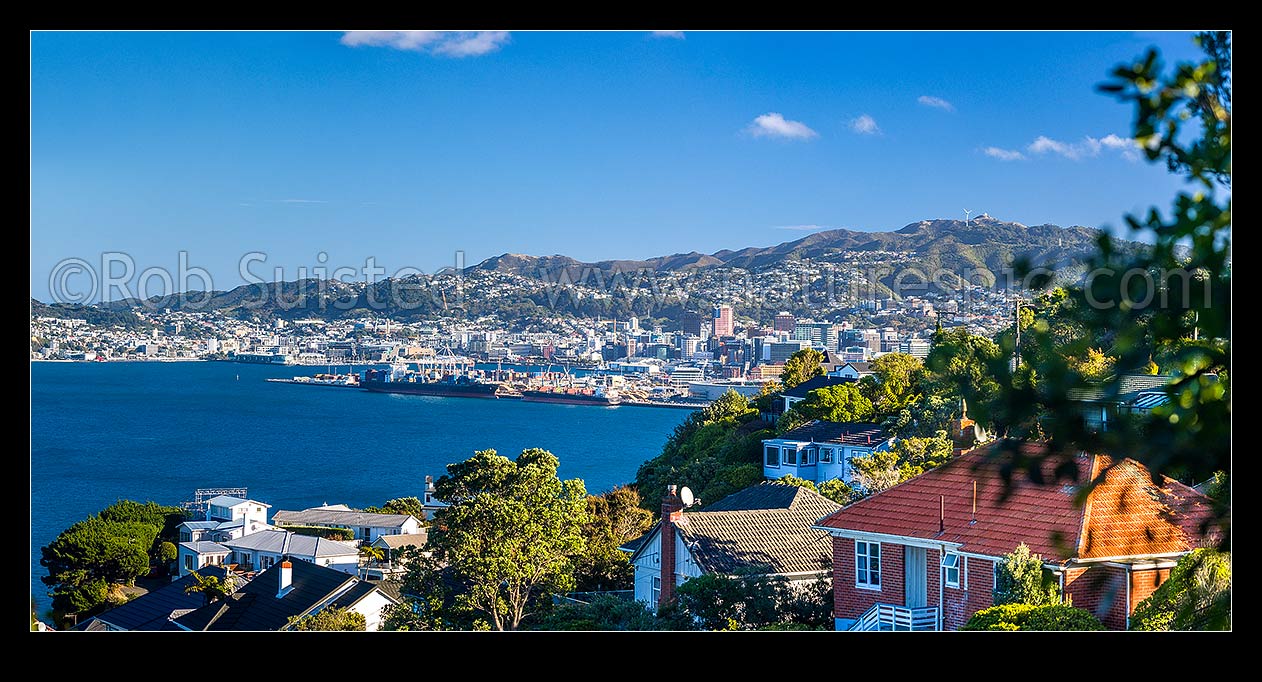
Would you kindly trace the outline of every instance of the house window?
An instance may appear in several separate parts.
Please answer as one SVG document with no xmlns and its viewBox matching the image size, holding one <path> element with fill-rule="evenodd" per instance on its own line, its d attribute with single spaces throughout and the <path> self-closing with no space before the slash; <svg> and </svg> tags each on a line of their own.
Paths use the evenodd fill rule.
<svg viewBox="0 0 1262 682">
<path fill-rule="evenodd" d="M 961 557 L 959 554 L 949 552 L 944 554 L 941 561 L 941 565 L 944 572 L 944 578 L 946 586 L 956 588 L 960 587 Z"/>
<path fill-rule="evenodd" d="M 872 589 L 880 589 L 880 543 L 860 541 L 856 541 L 855 545 L 856 565 L 856 586 Z"/>
<path fill-rule="evenodd" d="M 810 466 L 816 464 L 817 454 L 817 450 L 814 448 L 805 448 L 801 454 L 801 466 Z"/>
<path fill-rule="evenodd" d="M 785 465 L 792 466 L 797 466 L 798 460 L 798 454 L 796 449 L 790 448 L 785 448 L 783 452 L 783 461 Z"/>
<path fill-rule="evenodd" d="M 180 531 L 180 542 L 192 542 L 191 532 L 187 531 Z"/>
<path fill-rule="evenodd" d="M 195 570 L 196 568 L 194 555 L 185 555 L 185 559 L 184 566 L 186 570 Z"/>
<path fill-rule="evenodd" d="M 656 605 L 660 601 L 661 587 L 661 577 L 660 576 L 653 576 L 651 580 L 651 604 Z"/>
<path fill-rule="evenodd" d="M 774 446 L 767 446 L 765 452 L 765 464 L 769 467 L 780 467 L 779 448 Z"/>
<path fill-rule="evenodd" d="M 819 456 L 819 461 L 822 463 L 832 463 L 833 451 L 831 448 L 821 448 Z"/>
</svg>

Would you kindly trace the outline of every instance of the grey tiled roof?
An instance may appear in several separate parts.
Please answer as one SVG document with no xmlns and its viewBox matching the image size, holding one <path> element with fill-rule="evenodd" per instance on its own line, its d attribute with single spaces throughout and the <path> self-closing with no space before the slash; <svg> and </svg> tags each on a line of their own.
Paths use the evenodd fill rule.
<svg viewBox="0 0 1262 682">
<path fill-rule="evenodd" d="M 707 572 L 729 574 L 742 572 L 788 574 L 826 571 L 832 550 L 828 534 L 810 528 L 816 522 L 838 510 L 840 505 L 808 489 L 774 482 L 765 482 L 730 495 L 702 511 L 684 513 L 675 525 L 677 532 L 701 569 Z"/>
<path fill-rule="evenodd" d="M 237 539 L 224 541 L 222 545 L 235 550 L 251 550 L 281 553 L 286 535 L 290 535 L 288 554 L 296 556 L 331 557 L 335 556 L 358 555 L 358 549 L 337 541 L 311 536 L 295 534 L 282 530 L 264 530 Z"/>
<path fill-rule="evenodd" d="M 274 523 L 300 525 L 340 525 L 350 527 L 370 527 L 397 528 L 402 526 L 411 516 L 407 514 L 386 514 L 330 509 L 309 509 L 300 511 L 277 511 L 273 516 Z"/>
<path fill-rule="evenodd" d="M 804 442 L 829 443 L 851 445 L 877 444 L 883 442 L 888 436 L 881 424 L 862 422 L 842 423 L 816 420 L 780 435 L 775 439 Z"/>
<path fill-rule="evenodd" d="M 1162 389 L 1168 382 L 1175 381 L 1175 377 L 1163 375 L 1126 374 L 1117 378 L 1115 383 L 1107 382 L 1087 387 L 1071 389 L 1067 392 L 1070 399 L 1085 402 L 1116 402 L 1120 403 L 1129 402 L 1143 392 Z"/>
</svg>

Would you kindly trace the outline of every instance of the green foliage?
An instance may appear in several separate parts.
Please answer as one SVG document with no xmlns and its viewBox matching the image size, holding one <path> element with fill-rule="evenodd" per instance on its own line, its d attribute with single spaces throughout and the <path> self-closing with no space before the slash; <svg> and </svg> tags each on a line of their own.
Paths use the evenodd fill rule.
<svg viewBox="0 0 1262 682">
<path fill-rule="evenodd" d="M 623 599 L 610 595 L 597 595 L 588 603 L 570 603 L 557 605 L 546 613 L 531 619 L 528 629 L 556 631 L 642 631 L 678 629 L 672 621 L 659 618 L 641 602 L 631 599 Z"/>
<path fill-rule="evenodd" d="M 390 500 L 380 507 L 369 506 L 364 511 L 372 513 L 391 514 L 408 514 L 422 521 L 426 518 L 422 502 L 417 497 L 411 496 L 410 497 L 396 498 Z"/>
<path fill-rule="evenodd" d="M 875 451 L 869 455 L 849 458 L 850 464 L 852 468 L 855 481 L 867 494 L 875 494 L 888 489 L 901 482 L 905 473 L 899 462 L 898 454 L 892 450 Z M 908 478 L 912 474 L 908 471 Z"/>
<path fill-rule="evenodd" d="M 1102 350 L 1095 348 L 1088 348 L 1082 356 L 1066 358 L 1070 369 L 1085 380 L 1096 381 L 1102 380 L 1113 374 L 1115 359 L 1107 356 Z"/>
<path fill-rule="evenodd" d="M 760 412 L 768 412 L 772 411 L 775 402 L 780 399 L 780 393 L 784 390 L 784 386 L 778 381 L 772 380 L 763 383 L 759 394 L 752 402 L 752 407 Z"/>
<path fill-rule="evenodd" d="M 967 631 L 1018 631 L 1099 631 L 1105 629 L 1099 620 L 1088 611 L 1067 605 L 1058 604 L 1036 605 L 1014 603 L 995 606 L 977 611 L 961 629 Z"/>
<path fill-rule="evenodd" d="M 623 590 L 633 588 L 634 568 L 629 562 L 627 554 L 617 549 L 627 542 L 643 535 L 653 525 L 653 514 L 642 508 L 640 494 L 631 486 L 619 486 L 602 495 L 587 497 L 588 522 L 583 526 L 586 551 L 575 559 L 574 575 L 577 591 Z"/>
<path fill-rule="evenodd" d="M 1144 244 L 1141 248 L 1118 243 L 1106 233 L 1081 265 L 1095 275 L 1085 282 L 1062 286 L 1049 280 L 1032 282 L 1047 292 L 1036 301 L 1036 320 L 1021 338 L 1022 371 L 1038 381 L 1006 380 L 998 399 L 1008 407 L 994 426 L 1014 439 L 1042 439 L 1051 443 L 1051 457 L 1067 452 L 1087 451 L 1137 459 L 1154 473 L 1203 480 L 1218 471 L 1231 471 L 1231 384 L 1225 372 L 1231 363 L 1231 172 L 1230 33 L 1218 32 L 1196 36 L 1205 57 L 1167 69 L 1155 49 L 1112 70 L 1111 79 L 1099 88 L 1129 106 L 1135 115 L 1131 135 L 1137 152 L 1181 175 L 1186 187 L 1175 196 L 1168 212 L 1152 208 L 1144 215 L 1126 215 L 1127 237 Z M 1098 385 L 1107 392 L 1117 391 L 1121 374 L 1151 371 L 1151 362 L 1177 377 L 1166 389 L 1172 400 L 1148 414 L 1111 420 L 1106 431 L 1090 430 L 1078 416 L 1070 399 L 1073 391 L 1088 384 L 1077 364 L 1094 347 L 1113 359 L 1115 376 Z M 1223 532 L 1220 549 L 1230 550 L 1229 504 L 1218 503 L 1215 518 Z M 1018 263 L 1018 276 L 1032 270 L 1031 263 Z M 1031 460 L 1025 468 L 1033 475 L 1042 465 Z"/>
<path fill-rule="evenodd" d="M 166 564 L 176 560 L 178 556 L 178 548 L 174 543 L 167 541 L 163 541 L 159 546 L 157 554 L 157 558 L 161 563 Z"/>
<path fill-rule="evenodd" d="M 301 617 L 291 616 L 288 620 L 286 629 L 298 631 L 366 631 L 366 617 L 362 614 L 339 607 L 331 606 L 323 609 L 315 614 Z"/>
<path fill-rule="evenodd" d="M 190 574 L 193 578 L 193 583 L 187 586 L 184 590 L 186 594 L 195 594 L 199 593 L 203 595 L 207 604 L 220 600 L 233 592 L 236 588 L 235 580 L 230 574 L 222 579 L 217 576 L 208 575 L 204 576 L 195 571 Z"/>
<path fill-rule="evenodd" d="M 996 605 L 1019 604 L 1038 606 L 1061 603 L 1061 598 L 1058 585 L 1044 569 L 1041 556 L 1031 553 L 1027 545 L 1022 543 L 999 562 L 992 602 Z"/>
<path fill-rule="evenodd" d="M 1231 554 L 1207 549 L 1198 549 L 1179 560 L 1167 579 L 1151 595 L 1136 606 L 1130 620 L 1130 630 L 1231 630 Z"/>
<path fill-rule="evenodd" d="M 861 494 L 846 482 L 839 478 L 834 478 L 823 482 L 818 486 L 818 490 L 821 495 L 844 506 L 860 498 Z"/>
<path fill-rule="evenodd" d="M 810 391 L 805 399 L 795 404 L 791 410 L 802 414 L 807 421 L 816 419 L 832 422 L 858 422 L 870 420 L 874 415 L 873 404 L 860 390 L 857 385 L 850 383 L 843 383 Z"/>
<path fill-rule="evenodd" d="M 930 352 L 925 361 L 924 393 L 944 399 L 958 408 L 959 398 L 966 398 L 970 412 L 969 416 L 981 424 L 987 424 L 1003 414 L 1003 404 L 996 399 L 1000 386 L 996 378 L 1006 376 L 1008 357 L 993 340 L 971 334 L 962 328 L 946 332 L 940 331 L 935 334 Z M 945 429 L 947 424 L 931 424 L 934 430 Z"/>
<path fill-rule="evenodd" d="M 316 526 L 294 525 L 283 525 L 283 529 L 298 535 L 312 536 L 327 539 L 345 541 L 350 541 L 354 539 L 354 529 Z"/>
<path fill-rule="evenodd" d="M 832 595 L 830 582 L 825 579 L 815 581 L 802 588 L 795 587 L 783 576 L 756 575 L 750 576 L 730 576 L 714 574 L 706 574 L 687 580 L 677 588 L 674 610 L 706 630 L 746 630 L 762 628 L 769 625 L 794 623 L 815 627 L 832 623 Z M 669 610 L 665 617 L 672 616 Z"/>
<path fill-rule="evenodd" d="M 919 384 L 925 369 L 921 360 L 911 355 L 900 353 L 888 353 L 869 362 L 869 368 L 874 374 L 859 380 L 859 389 L 871 404 L 875 412 L 880 415 L 892 415 L 910 406 L 919 396 Z"/>
<path fill-rule="evenodd" d="M 359 555 L 370 563 L 381 562 L 385 557 L 385 549 L 369 544 L 362 544 L 359 549 Z"/>
<path fill-rule="evenodd" d="M 705 409 L 694 412 L 676 428 L 658 456 L 643 463 L 637 472 L 635 486 L 642 496 L 641 506 L 655 513 L 660 509 L 660 500 L 668 485 L 687 485 L 703 500 L 716 500 L 762 480 L 761 440 L 772 436 L 756 409 L 751 408 L 748 401 L 734 391 L 729 391 Z"/>
<path fill-rule="evenodd" d="M 954 446 L 951 440 L 944 431 L 940 431 L 931 437 L 910 437 L 897 439 L 892 447 L 897 456 L 900 468 L 906 465 L 911 473 L 903 480 L 946 463 L 953 455 Z"/>
<path fill-rule="evenodd" d="M 65 613 L 84 613 L 104 603 L 109 583 L 128 583 L 148 572 L 150 564 L 150 550 L 154 547 L 159 528 L 151 524 L 133 521 L 108 521 L 94 515 L 67 528 L 48 546 L 41 548 L 41 565 L 48 569 L 48 575 L 40 579 L 52 588 L 53 608 Z"/>
<path fill-rule="evenodd" d="M 792 354 L 786 361 L 781 374 L 781 381 L 785 389 L 790 389 L 816 376 L 822 375 L 824 371 L 822 365 L 824 358 L 822 353 L 812 348 L 804 348 Z"/>
<path fill-rule="evenodd" d="M 573 562 L 586 551 L 582 527 L 589 522 L 585 489 L 582 480 L 561 481 L 557 476 L 558 459 L 543 449 L 526 449 L 513 461 L 490 450 L 479 451 L 467 460 L 447 466 L 448 474 L 436 481 L 436 495 L 451 504 L 435 513 L 426 548 L 432 553 L 432 560 L 411 562 L 404 583 L 418 583 L 411 592 L 431 601 L 420 608 L 438 612 L 429 617 L 444 618 L 442 611 L 451 608 L 460 613 L 486 618 L 495 630 L 514 630 L 538 603 L 549 601 L 553 595 L 574 589 Z"/>
</svg>

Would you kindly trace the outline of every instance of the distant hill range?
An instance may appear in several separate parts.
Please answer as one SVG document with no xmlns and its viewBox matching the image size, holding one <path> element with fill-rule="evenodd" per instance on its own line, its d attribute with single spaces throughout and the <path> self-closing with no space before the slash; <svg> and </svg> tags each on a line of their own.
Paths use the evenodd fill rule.
<svg viewBox="0 0 1262 682">
<path fill-rule="evenodd" d="M 84 318 L 94 322 L 133 325 L 137 320 L 127 313 L 140 308 L 214 310 L 243 319 L 277 317 L 295 319 L 305 317 L 337 318 L 356 317 L 370 311 L 397 319 L 414 320 L 434 315 L 457 314 L 468 316 L 536 317 L 544 307 L 555 308 L 555 289 L 548 291 L 566 272 L 569 282 L 591 282 L 594 273 L 605 279 L 614 273 L 667 272 L 695 278 L 703 289 L 692 292 L 702 300 L 722 297 L 721 290 L 707 291 L 706 273 L 715 268 L 739 268 L 758 273 L 801 262 L 825 263 L 892 262 L 913 266 L 931 278 L 940 270 L 967 277 L 969 271 L 984 268 L 998 276 L 1018 258 L 1071 271 L 1082 255 L 1094 249 L 1099 230 L 1086 227 L 1031 226 L 999 220 L 984 214 L 970 220 L 924 220 L 891 232 L 866 232 L 841 229 L 822 231 L 771 247 L 751 247 L 705 254 L 695 252 L 638 260 L 579 261 L 564 255 L 540 256 L 505 254 L 487 259 L 467 269 L 462 294 L 457 302 L 455 278 L 442 276 L 381 280 L 368 287 L 364 283 L 311 279 L 240 286 L 227 291 L 199 292 L 146 301 L 127 299 L 93 306 L 45 305 L 32 299 L 33 314 Z M 587 297 L 569 298 L 572 314 L 625 316 L 643 308 L 637 294 L 612 304 Z M 496 272 L 516 276 L 517 283 L 487 287 L 477 285 Z M 659 313 L 675 312 L 694 305 L 686 301 L 658 302 L 650 306 Z"/>
<path fill-rule="evenodd" d="M 695 252 L 638 260 L 614 260 L 583 262 L 563 255 L 541 256 L 505 254 L 487 259 L 472 268 L 476 270 L 496 270 L 536 278 L 542 272 L 555 273 L 567 268 L 573 277 L 585 269 L 626 272 L 644 269 L 656 271 L 676 271 L 721 266 L 758 270 L 790 260 L 838 261 L 848 252 L 883 251 L 904 253 L 925 269 L 945 268 L 958 273 L 969 267 L 984 267 L 996 273 L 1010 266 L 1015 258 L 1024 256 L 1037 264 L 1068 265 L 1094 247 L 1099 231 L 1094 228 L 1076 226 L 1064 228 L 1048 224 L 1033 226 L 999 220 L 984 214 L 968 221 L 937 219 L 913 223 L 893 232 L 868 232 L 839 229 L 816 232 L 800 239 L 769 247 L 749 247 L 734 251 L 725 249 L 709 255 Z"/>
</svg>

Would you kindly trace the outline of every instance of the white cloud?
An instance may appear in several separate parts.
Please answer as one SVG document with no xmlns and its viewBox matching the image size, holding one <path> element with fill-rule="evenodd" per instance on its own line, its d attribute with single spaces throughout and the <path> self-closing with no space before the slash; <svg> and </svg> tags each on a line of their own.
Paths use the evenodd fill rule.
<svg viewBox="0 0 1262 682">
<path fill-rule="evenodd" d="M 1102 146 L 1100 140 L 1086 135 L 1080 143 L 1067 143 L 1044 136 L 1039 136 L 1026 148 L 1030 153 L 1040 155 L 1051 153 L 1073 160 L 1079 160 L 1086 157 L 1094 157 L 1099 155 Z"/>
<path fill-rule="evenodd" d="M 927 95 L 923 95 L 918 98 L 918 103 L 924 106 L 932 107 L 942 109 L 948 111 L 954 111 L 955 109 L 952 103 L 942 98 Z"/>
<path fill-rule="evenodd" d="M 664 31 L 654 31 L 650 32 L 650 37 L 658 38 L 685 39 L 685 35 L 684 31 L 674 31 L 666 30 Z"/>
<path fill-rule="evenodd" d="M 776 229 L 799 231 L 818 231 L 832 229 L 832 228 L 825 226 L 810 224 L 804 225 L 794 225 L 776 226 Z"/>
<path fill-rule="evenodd" d="M 424 52 L 444 56 L 459 57 L 483 55 L 497 50 L 510 39 L 510 33 L 506 31 L 346 31 L 340 41 L 344 45 L 355 47 L 360 46 L 388 47 L 400 50 Z"/>
<path fill-rule="evenodd" d="M 1025 157 L 1020 151 L 1014 150 L 1010 150 L 991 146 L 983 149 L 983 153 L 993 158 L 1003 161 L 1012 161 L 1025 159 Z"/>
<path fill-rule="evenodd" d="M 879 134 L 881 131 L 877 123 L 874 118 L 867 114 L 862 114 L 850 122 L 850 127 L 855 133 L 867 135 L 872 135 Z"/>
<path fill-rule="evenodd" d="M 1110 134 L 1099 140 L 1104 147 L 1115 150 L 1119 150 L 1124 158 L 1130 161 L 1139 161 L 1141 146 L 1136 140 L 1119 137 L 1115 134 Z"/>
<path fill-rule="evenodd" d="M 758 116 L 748 127 L 747 131 L 755 137 L 774 137 L 790 139 L 810 139 L 818 136 L 818 133 L 800 121 L 787 120 L 779 113 L 773 112 Z"/>
</svg>

